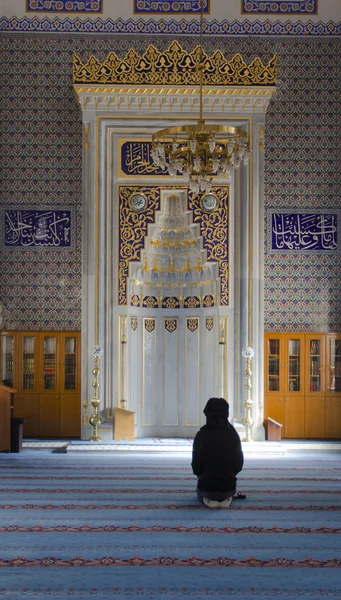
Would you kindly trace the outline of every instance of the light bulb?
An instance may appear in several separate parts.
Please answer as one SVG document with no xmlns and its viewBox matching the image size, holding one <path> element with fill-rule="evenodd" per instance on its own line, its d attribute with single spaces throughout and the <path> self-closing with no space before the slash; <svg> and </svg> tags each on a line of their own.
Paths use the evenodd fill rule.
<svg viewBox="0 0 341 600">
<path fill-rule="evenodd" d="M 228 152 L 230 155 L 233 151 L 234 147 L 234 142 L 228 142 L 227 147 Z"/>
<path fill-rule="evenodd" d="M 176 141 L 174 140 L 172 144 L 172 148 L 174 152 L 177 148 L 178 146 L 178 145 Z"/>
</svg>

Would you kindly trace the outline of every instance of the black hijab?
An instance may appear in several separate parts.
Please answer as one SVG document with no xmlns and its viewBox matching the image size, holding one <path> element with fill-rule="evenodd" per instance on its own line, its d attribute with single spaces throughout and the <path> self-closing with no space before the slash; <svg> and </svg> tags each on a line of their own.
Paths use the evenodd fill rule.
<svg viewBox="0 0 341 600">
<path fill-rule="evenodd" d="M 203 411 L 206 417 L 207 421 L 207 425 L 211 428 L 223 428 L 228 427 L 229 406 L 224 398 L 219 398 L 211 397 L 208 401 Z"/>
</svg>

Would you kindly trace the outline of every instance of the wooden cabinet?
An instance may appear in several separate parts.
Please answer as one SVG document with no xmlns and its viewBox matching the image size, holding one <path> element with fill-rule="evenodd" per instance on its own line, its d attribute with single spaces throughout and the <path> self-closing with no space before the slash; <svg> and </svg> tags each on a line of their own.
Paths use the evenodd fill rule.
<svg viewBox="0 0 341 600">
<path fill-rule="evenodd" d="M 15 417 L 25 417 L 24 432 L 24 437 L 80 437 L 80 332 L 1 332 L 1 369 L 2 379 L 8 385 L 17 387 L 18 391 L 15 397 Z"/>
<path fill-rule="evenodd" d="M 265 339 L 265 418 L 269 417 L 282 424 L 282 438 L 289 438 L 304 437 L 304 361 L 305 351 L 304 334 L 266 334 Z"/>
<path fill-rule="evenodd" d="M 299 438 L 316 439 L 334 439 L 341 438 L 341 334 L 268 333 L 265 336 L 265 418 L 269 417 L 282 424 L 282 437 L 288 439 Z"/>
</svg>

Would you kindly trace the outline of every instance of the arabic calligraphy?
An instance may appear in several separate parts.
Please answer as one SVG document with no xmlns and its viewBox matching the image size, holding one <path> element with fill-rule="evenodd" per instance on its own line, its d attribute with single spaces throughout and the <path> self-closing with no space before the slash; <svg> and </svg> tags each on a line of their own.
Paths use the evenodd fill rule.
<svg viewBox="0 0 341 600">
<path fill-rule="evenodd" d="M 44 210 L 36 209 L 4 210 L 4 248 L 17 250 L 21 249 L 25 250 L 46 249 L 52 249 L 69 250 L 73 249 L 72 232 L 72 209 L 57 209 L 53 210 L 49 209 Z"/>
<path fill-rule="evenodd" d="M 271 250 L 317 250 L 324 251 L 337 250 L 338 245 L 337 232 L 337 219 L 338 215 L 335 213 L 317 213 L 313 214 L 303 213 L 277 213 L 273 212 L 271 220 L 272 240 Z"/>
<path fill-rule="evenodd" d="M 168 175 L 160 168 L 153 164 L 153 160 L 151 156 L 152 143 L 143 141 L 127 141 L 121 145 L 121 160 L 122 170 L 125 175 L 151 175 L 149 174 L 158 175 Z"/>
</svg>

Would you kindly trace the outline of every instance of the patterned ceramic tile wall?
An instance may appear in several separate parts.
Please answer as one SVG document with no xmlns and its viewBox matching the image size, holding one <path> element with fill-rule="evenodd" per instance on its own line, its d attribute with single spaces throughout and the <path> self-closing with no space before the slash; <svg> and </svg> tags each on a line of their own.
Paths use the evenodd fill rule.
<svg viewBox="0 0 341 600">
<path fill-rule="evenodd" d="M 289 43 L 281 46 L 280 50 L 278 90 L 267 112 L 265 163 L 265 207 L 328 209 L 341 208 L 341 121 L 340 117 L 341 95 L 341 44 L 295 44 Z M 265 330 L 337 331 L 341 331 L 341 278 L 340 257 L 300 253 L 296 255 L 265 255 Z"/>
<path fill-rule="evenodd" d="M 134 44 L 139 52 L 152 42 L 162 50 L 170 44 L 171 38 L 126 36 L 111 37 L 4 34 L 1 39 L 0 72 L 2 121 L 0 159 L 0 200 L 2 206 L 63 205 L 76 207 L 77 213 L 77 243 L 75 252 L 13 252 L 1 253 L 0 298 L 9 312 L 7 327 L 14 329 L 72 329 L 80 327 L 81 307 L 81 124 L 79 111 L 74 98 L 72 86 L 72 52 L 76 51 L 82 59 L 87 59 L 91 52 L 103 60 L 113 47 L 122 55 Z M 276 49 L 279 55 L 278 91 L 268 110 L 266 137 L 265 207 L 309 207 L 324 208 L 339 207 L 341 202 L 340 161 L 340 106 L 341 96 L 340 83 L 341 45 L 317 43 L 280 43 L 271 40 L 211 37 L 205 40 L 205 46 L 210 52 L 221 46 L 227 56 L 240 52 L 247 61 L 257 55 L 268 61 Z M 341 330 L 341 269 L 337 257 L 265 257 L 265 325 L 267 330 Z M 182 39 L 182 44 L 190 49 L 197 45 L 197 40 Z"/>
</svg>

